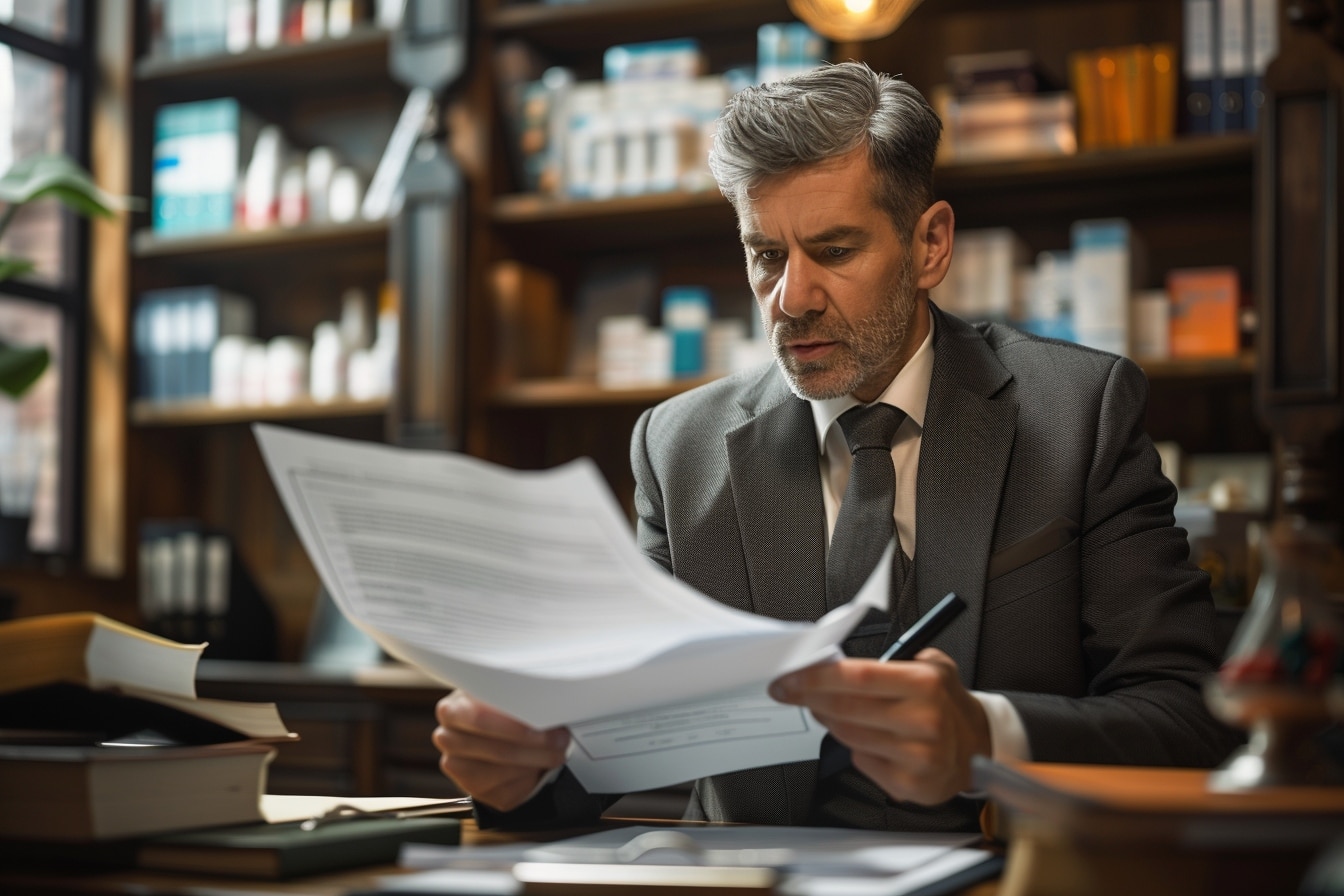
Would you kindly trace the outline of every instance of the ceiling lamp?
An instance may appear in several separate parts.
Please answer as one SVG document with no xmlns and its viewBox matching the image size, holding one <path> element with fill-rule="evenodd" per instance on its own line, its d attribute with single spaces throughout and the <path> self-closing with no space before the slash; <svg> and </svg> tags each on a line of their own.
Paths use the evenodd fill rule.
<svg viewBox="0 0 1344 896">
<path fill-rule="evenodd" d="M 876 39 L 892 33 L 922 0 L 787 0 L 791 10 L 803 21 L 822 36 L 839 41 L 855 41 Z"/>
</svg>

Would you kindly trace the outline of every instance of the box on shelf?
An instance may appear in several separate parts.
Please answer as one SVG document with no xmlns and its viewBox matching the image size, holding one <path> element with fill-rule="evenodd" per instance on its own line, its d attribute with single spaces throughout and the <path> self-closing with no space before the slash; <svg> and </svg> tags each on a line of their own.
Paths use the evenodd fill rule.
<svg viewBox="0 0 1344 896">
<path fill-rule="evenodd" d="M 234 227 L 235 200 L 240 180 L 260 128 L 258 120 L 233 97 L 164 105 L 156 111 L 154 132 L 151 219 L 155 234 L 170 236 L 228 231 Z"/>
<path fill-rule="evenodd" d="M 1238 320 L 1240 300 L 1239 274 L 1233 267 L 1176 268 L 1168 273 L 1166 283 L 1171 305 L 1170 351 L 1173 358 L 1235 357 L 1239 352 Z"/>
</svg>

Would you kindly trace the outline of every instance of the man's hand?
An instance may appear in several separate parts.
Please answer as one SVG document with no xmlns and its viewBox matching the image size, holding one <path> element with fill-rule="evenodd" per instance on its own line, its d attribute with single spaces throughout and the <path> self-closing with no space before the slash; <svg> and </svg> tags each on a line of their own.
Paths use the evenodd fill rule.
<svg viewBox="0 0 1344 896">
<path fill-rule="evenodd" d="M 530 796 L 543 775 L 563 764 L 570 737 L 566 728 L 538 731 L 459 690 L 438 701 L 436 708 L 437 727 L 433 734 L 433 743 L 441 753 L 439 765 L 443 773 L 474 799 L 501 811 L 513 810 Z"/>
<path fill-rule="evenodd" d="M 866 659 L 849 659 L 815 665 L 781 677 L 771 685 L 770 695 L 781 702 L 805 706 L 837 739 L 851 749 L 854 765 L 894 798 L 929 805 L 940 803 L 971 787 L 971 756 L 990 755 L 992 747 L 989 722 L 979 701 L 961 684 L 954 661 L 942 651 L 926 647 L 911 661 L 880 662 Z"/>
</svg>

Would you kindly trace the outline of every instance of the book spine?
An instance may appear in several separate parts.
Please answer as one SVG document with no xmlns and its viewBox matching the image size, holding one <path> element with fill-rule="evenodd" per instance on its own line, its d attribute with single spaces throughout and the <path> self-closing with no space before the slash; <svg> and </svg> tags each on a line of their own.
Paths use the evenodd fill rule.
<svg viewBox="0 0 1344 896">
<path fill-rule="evenodd" d="M 1213 83 L 1215 68 L 1215 0 L 1184 0 L 1183 14 L 1184 22 L 1183 48 L 1184 106 L 1185 132 L 1193 134 L 1212 133 Z"/>
<path fill-rule="evenodd" d="M 1263 78 L 1269 63 L 1278 52 L 1278 0 L 1249 0 L 1249 13 L 1250 69 L 1247 80 L 1245 111 L 1245 125 L 1247 130 L 1253 131 L 1257 129 L 1265 98 L 1263 90 Z"/>
<path fill-rule="evenodd" d="M 1217 15 L 1217 60 L 1216 79 L 1218 94 L 1212 110 L 1212 130 L 1216 133 L 1238 132 L 1245 128 L 1245 101 L 1250 60 L 1250 46 L 1248 38 L 1248 0 L 1219 0 Z"/>
</svg>

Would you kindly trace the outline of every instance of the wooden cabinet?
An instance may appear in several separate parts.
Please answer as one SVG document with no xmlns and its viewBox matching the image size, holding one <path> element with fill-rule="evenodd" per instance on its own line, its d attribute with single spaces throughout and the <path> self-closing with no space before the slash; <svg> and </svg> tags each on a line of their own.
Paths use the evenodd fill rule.
<svg viewBox="0 0 1344 896">
<path fill-rule="evenodd" d="M 1126 217 L 1148 250 L 1148 280 L 1135 288 L 1160 287 L 1166 269 L 1189 266 L 1233 265 L 1246 285 L 1251 282 L 1253 140 L 1247 135 L 1179 139 L 1166 145 L 1080 152 L 1076 155 L 941 166 L 936 175 L 937 193 L 953 205 L 959 228 L 1012 227 L 1032 251 L 1068 249 L 1070 223 L 1085 218 Z M 634 196 L 595 202 L 510 192 L 506 185 L 493 192 L 486 221 L 493 258 L 516 259 L 556 275 L 565 311 L 572 316 L 584 265 L 606 258 L 636 256 L 653 261 L 661 284 L 705 283 L 718 295 L 749 297 L 732 210 L 716 191 Z M 900 74 L 927 94 L 945 78 L 948 55 L 1026 48 L 1062 83 L 1068 83 L 1068 54 L 1074 50 L 1141 42 L 1182 43 L 1182 4 L 1173 0 L 1101 0 L 1084 4 L 1033 0 L 944 0 L 922 4 L 893 35 L 872 42 L 831 47 L 830 59 L 860 58 L 879 70 Z M 482 52 L 520 40 L 550 64 L 569 66 L 580 79 L 600 77 L 602 52 L 610 45 L 695 35 L 715 72 L 754 57 L 756 29 L 761 23 L 792 20 L 786 3 L 761 0 L 728 3 L 693 0 L 597 0 L 587 4 L 499 3 L 483 17 Z M 627 439 L 639 411 L 694 383 L 622 392 L 599 389 L 593 382 L 557 376 L 475 384 L 470 425 L 476 450 L 493 459 L 524 466 L 546 466 L 583 454 L 592 455 L 627 505 L 634 486 L 628 468 Z M 1239 358 L 1205 362 L 1167 362 L 1147 366 L 1153 392 L 1148 426 L 1155 439 L 1178 439 L 1188 452 L 1263 451 L 1268 443 L 1251 412 L 1252 357 L 1248 352 Z"/>
<path fill-rule="evenodd" d="M 198 671 L 198 692 L 205 698 L 274 702 L 288 728 L 300 736 L 298 741 L 281 744 L 268 773 L 268 793 L 362 796 L 457 796 L 461 794 L 438 770 L 439 753 L 431 741 L 435 704 L 449 689 L 407 668 L 394 665 L 356 669 L 331 669 L 290 663 L 262 663 L 203 660 Z"/>
</svg>

